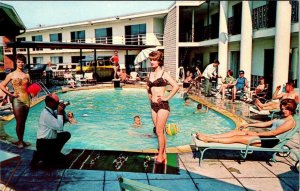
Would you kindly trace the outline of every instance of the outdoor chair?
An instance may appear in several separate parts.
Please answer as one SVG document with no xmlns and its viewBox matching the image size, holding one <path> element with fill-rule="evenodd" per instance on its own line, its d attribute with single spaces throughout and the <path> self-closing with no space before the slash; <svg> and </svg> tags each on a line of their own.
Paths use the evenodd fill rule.
<svg viewBox="0 0 300 191">
<path fill-rule="evenodd" d="M 18 162 L 17 163 L 15 167 L 8 178 L 5 184 L 3 191 L 7 190 L 6 189 L 9 185 L 9 183 L 11 179 L 16 172 L 16 171 L 19 166 L 21 162 L 21 158 L 20 155 L 12 153 L 2 150 L 0 150 L 0 168 L 4 168 L 2 167 L 6 165 L 14 162 Z"/>
<path fill-rule="evenodd" d="M 269 86 L 267 83 L 265 86 L 265 88 L 262 92 L 256 93 L 255 92 L 255 88 L 251 88 L 251 91 L 254 91 L 253 96 L 252 94 L 252 98 L 251 96 L 248 102 L 248 99 L 247 102 L 251 103 L 255 100 L 258 99 L 263 103 L 264 103 L 268 102 Z"/>
<path fill-rule="evenodd" d="M 93 74 L 93 72 L 88 72 L 90 73 L 85 73 L 84 75 L 86 79 L 88 84 L 92 84 L 96 85 L 97 81 L 94 77 Z"/>
<path fill-rule="evenodd" d="M 296 170 L 299 171 L 299 156 L 298 151 L 295 151 L 287 146 L 286 145 L 287 142 L 298 132 L 299 132 L 299 122 L 296 121 L 296 125 L 285 137 L 281 138 L 278 144 L 272 148 L 267 148 L 261 147 L 251 146 L 251 143 L 255 142 L 257 139 L 252 139 L 247 145 L 238 143 L 229 144 L 215 143 L 207 143 L 197 139 L 196 134 L 192 134 L 192 140 L 194 143 L 199 154 L 200 154 L 199 159 L 199 166 L 201 166 L 201 162 L 203 159 L 204 155 L 207 150 L 235 150 L 240 151 L 240 155 L 245 161 L 248 154 L 252 154 L 254 151 L 269 152 L 274 152 L 271 161 L 276 162 L 275 158 L 277 153 L 282 156 L 285 157 L 289 156 L 291 152 L 292 153 L 296 156 L 297 160 L 295 164 Z M 260 138 L 265 140 L 272 139 L 276 139 L 274 138 Z"/>
<path fill-rule="evenodd" d="M 121 177 L 118 178 L 118 179 L 121 191 L 166 191 L 168 190 L 164 189 L 149 185 L 132 180 Z"/>
<path fill-rule="evenodd" d="M 76 84 L 79 84 L 77 85 L 81 86 L 87 83 L 87 79 L 83 77 L 83 74 L 75 74 L 75 78 Z"/>
</svg>

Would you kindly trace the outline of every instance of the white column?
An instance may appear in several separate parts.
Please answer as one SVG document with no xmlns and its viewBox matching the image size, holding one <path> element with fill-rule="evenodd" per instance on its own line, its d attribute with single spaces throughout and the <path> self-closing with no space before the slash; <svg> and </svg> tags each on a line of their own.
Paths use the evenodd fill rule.
<svg viewBox="0 0 300 191">
<path fill-rule="evenodd" d="M 250 85 L 251 79 L 252 57 L 252 21 L 251 14 L 250 1 L 242 1 L 242 14 L 241 33 L 240 52 L 240 70 L 244 70 L 245 72 L 245 76 L 249 82 L 249 87 L 251 87 L 251 83 Z"/>
<path fill-rule="evenodd" d="M 288 79 L 289 63 L 290 40 L 291 24 L 291 5 L 289 1 L 277 1 L 276 18 L 276 27 L 275 42 L 274 59 L 273 80 L 273 90 L 275 90 L 276 86 L 281 85 L 286 83 Z"/>
<path fill-rule="evenodd" d="M 220 64 L 218 68 L 218 74 L 222 76 L 223 79 L 226 75 L 227 71 L 227 64 L 228 46 L 228 32 L 227 19 L 228 1 L 220 1 L 220 5 L 219 24 L 219 33 L 218 52 L 218 57 Z"/>
</svg>

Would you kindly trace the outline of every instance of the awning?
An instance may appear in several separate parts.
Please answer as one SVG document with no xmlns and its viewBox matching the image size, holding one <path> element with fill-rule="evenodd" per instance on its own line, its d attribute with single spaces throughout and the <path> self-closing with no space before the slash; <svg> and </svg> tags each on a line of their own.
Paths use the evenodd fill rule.
<svg viewBox="0 0 300 191">
<path fill-rule="evenodd" d="M 16 36 L 21 34 L 25 32 L 26 30 L 26 28 L 24 24 L 13 7 L 13 6 L 5 4 L 0 2 L 0 36 Z"/>
</svg>

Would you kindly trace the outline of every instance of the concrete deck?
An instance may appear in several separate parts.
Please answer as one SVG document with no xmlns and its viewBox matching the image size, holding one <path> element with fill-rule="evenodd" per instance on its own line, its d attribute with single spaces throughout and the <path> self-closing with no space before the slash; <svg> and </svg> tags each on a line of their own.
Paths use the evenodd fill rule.
<svg viewBox="0 0 300 191">
<path fill-rule="evenodd" d="M 113 191 L 120 190 L 116 177 L 120 176 L 170 190 L 186 191 L 213 190 L 256 190 L 271 191 L 290 190 L 299 191 L 299 174 L 295 171 L 294 166 L 295 162 L 292 156 L 285 158 L 277 156 L 278 163 L 267 162 L 270 157 L 267 153 L 254 153 L 248 157 L 246 162 L 239 160 L 239 152 L 233 151 L 208 151 L 203 162 L 201 167 L 198 166 L 199 158 L 194 158 L 195 153 L 191 152 L 183 153 L 179 153 L 180 175 L 169 175 L 146 173 L 139 173 L 85 170 L 79 170 L 43 169 L 35 170 L 31 169 L 29 165 L 33 152 L 33 148 L 23 149 L 19 149 L 5 141 L 1 140 L 0 143 L 1 150 L 9 151 L 15 153 L 20 154 L 22 162 L 12 179 L 9 186 L 6 190 L 16 191 L 27 190 L 37 191 L 46 190 L 55 190 L 59 191 L 66 190 L 78 191 L 84 190 L 107 191 Z M 227 100 L 223 101 L 219 99 L 211 98 L 200 97 L 244 118 L 248 122 L 256 121 L 259 117 L 249 114 L 248 105 L 243 102 L 232 103 Z M 1 180 L 0 189 L 3 190 L 5 182 L 17 163 L 12 163 L 1 168 Z M 299 133 L 287 144 L 292 148 L 299 149 Z M 194 149 L 192 143 L 190 148 Z"/>
</svg>

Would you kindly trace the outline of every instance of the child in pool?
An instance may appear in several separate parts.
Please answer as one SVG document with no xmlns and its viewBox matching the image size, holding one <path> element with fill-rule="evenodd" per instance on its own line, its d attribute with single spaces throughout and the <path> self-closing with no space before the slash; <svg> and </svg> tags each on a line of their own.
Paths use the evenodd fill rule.
<svg viewBox="0 0 300 191">
<path fill-rule="evenodd" d="M 141 127 L 142 126 L 140 116 L 136 115 L 135 117 L 134 115 L 134 122 L 133 126 L 139 128 L 137 127 Z"/>
<path fill-rule="evenodd" d="M 67 114 L 69 122 L 72 124 L 76 124 L 77 122 L 75 118 L 74 119 L 74 115 L 73 112 L 68 112 L 68 116 Z"/>
<path fill-rule="evenodd" d="M 207 113 L 208 111 L 208 107 L 206 107 L 206 110 L 202 110 L 203 104 L 199 103 L 197 106 L 196 111 L 192 112 L 195 114 L 196 113 Z"/>
</svg>

